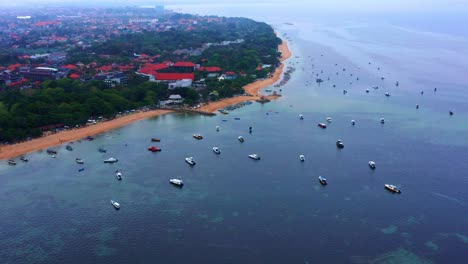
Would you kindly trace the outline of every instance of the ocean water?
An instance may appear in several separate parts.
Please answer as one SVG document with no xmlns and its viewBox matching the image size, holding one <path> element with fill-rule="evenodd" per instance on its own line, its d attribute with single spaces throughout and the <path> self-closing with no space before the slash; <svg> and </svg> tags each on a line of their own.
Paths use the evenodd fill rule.
<svg viewBox="0 0 468 264">
<path fill-rule="evenodd" d="M 28 155 L 30 162 L 12 167 L 0 162 L 0 263 L 466 263 L 468 248 L 468 177 L 468 125 L 467 62 L 467 35 L 452 28 L 446 30 L 440 25 L 433 31 L 423 23 L 412 23 L 416 18 L 393 17 L 374 23 L 372 17 L 351 17 L 342 20 L 309 16 L 304 10 L 296 16 L 277 6 L 268 7 L 260 14 L 244 7 L 178 6 L 196 13 L 214 13 L 249 16 L 273 24 L 278 33 L 288 39 L 294 55 L 286 64 L 296 68 L 291 80 L 281 88 L 282 99 L 263 105 L 255 103 L 224 115 L 211 117 L 183 114 L 172 114 L 142 121 L 100 135 L 93 141 L 74 142 L 72 152 L 58 146 L 59 155 L 54 160 L 43 151 Z M 386 183 L 398 185 L 403 194 L 393 194 L 383 189 Z M 185 186 L 179 189 L 168 183 L 171 178 L 183 179 Z M 186 156 L 193 156 L 198 164 L 191 168 L 183 161 Z M 328 117 L 333 119 L 325 130 L 316 125 Z M 153 144 L 161 147 L 163 152 L 151 153 L 145 149 Z M 104 164 L 103 160 L 109 157 L 119 158 L 118 164 Z M 110 198 L 121 203 L 121 211 L 112 209 Z M 318 175 L 324 175 L 330 184 L 321 187 Z M 252 153 L 258 153 L 262 159 L 256 162 L 246 156 Z M 118 168 L 123 174 L 123 181 L 117 181 L 114 173 Z M 345 149 L 337 149 L 335 143 L 339 138 L 345 143 Z M 375 160 L 378 168 L 371 171 L 366 163 Z M 216 156 L 210 149 L 217 145 L 222 153 Z M 192 139 L 194 133 L 203 134 L 204 140 Z M 84 166 L 74 163 L 77 157 L 85 159 Z M 152 137 L 162 138 L 160 143 L 149 142 Z M 307 161 L 299 162 L 299 154 L 305 155 Z M 318 86 L 314 78 L 327 80 Z M 236 139 L 240 135 L 246 139 L 243 144 Z M 102 145 L 108 153 L 97 152 Z M 386 124 L 379 124 L 379 118 L 385 118 Z M 448 110 L 454 111 L 456 115 L 449 117 Z"/>
</svg>

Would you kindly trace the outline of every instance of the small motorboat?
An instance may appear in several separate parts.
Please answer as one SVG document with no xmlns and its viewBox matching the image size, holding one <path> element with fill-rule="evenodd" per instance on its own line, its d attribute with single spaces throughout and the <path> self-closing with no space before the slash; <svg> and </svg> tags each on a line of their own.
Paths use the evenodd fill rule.
<svg viewBox="0 0 468 264">
<path fill-rule="evenodd" d="M 380 118 L 380 123 L 383 124 L 385 123 L 385 119 L 384 118 Z"/>
<path fill-rule="evenodd" d="M 351 120 L 351 123 L 354 127 L 355 123 L 355 120 Z"/>
<path fill-rule="evenodd" d="M 337 147 L 340 148 L 344 148 L 344 145 L 342 141 L 340 140 L 339 139 L 336 143 Z"/>
<path fill-rule="evenodd" d="M 299 117 L 300 120 L 303 120 L 304 118 L 302 114 L 300 114 Z"/>
<path fill-rule="evenodd" d="M 401 193 L 401 189 L 400 191 L 395 185 L 385 184 L 385 188 L 390 191 L 394 193 Z"/>
<path fill-rule="evenodd" d="M 424 94 L 424 91 L 421 91 L 420 93 L 421 95 Z"/>
<path fill-rule="evenodd" d="M 376 163 L 373 161 L 369 161 L 368 163 L 370 168 L 373 169 L 377 168 L 376 167 Z"/>
<path fill-rule="evenodd" d="M 8 160 L 8 165 L 15 166 L 17 164 L 16 161 L 12 160 Z"/>
<path fill-rule="evenodd" d="M 366 89 L 366 93 L 369 93 L 370 92 L 369 89 Z"/>
<path fill-rule="evenodd" d="M 237 117 L 233 119 L 237 120 L 241 120 L 240 119 L 239 117 Z"/>
<path fill-rule="evenodd" d="M 325 178 L 321 176 L 318 177 L 318 178 L 321 184 L 323 185 L 327 185 L 327 181 L 326 178 Z"/>
<path fill-rule="evenodd" d="M 376 86 L 371 87 L 376 90 L 379 89 L 379 88 L 380 87 Z"/>
<path fill-rule="evenodd" d="M 97 150 L 102 153 L 106 153 L 108 151 L 102 147 L 101 147 Z"/>
<path fill-rule="evenodd" d="M 122 173 L 120 171 L 116 170 L 115 173 L 116 177 L 119 181 L 122 180 Z"/>
<path fill-rule="evenodd" d="M 253 129 L 251 125 L 249 128 L 249 133 L 252 133 L 252 129 Z"/>
<path fill-rule="evenodd" d="M 182 180 L 178 179 L 170 179 L 169 182 L 174 185 L 178 187 L 182 187 L 184 184 Z"/>
<path fill-rule="evenodd" d="M 56 155 L 54 154 L 50 157 L 55 158 L 56 158 Z"/>
<path fill-rule="evenodd" d="M 304 162 L 305 160 L 305 156 L 303 155 L 299 155 L 299 158 L 301 162 Z"/>
<path fill-rule="evenodd" d="M 148 148 L 148 151 L 155 152 L 160 152 L 161 150 L 161 149 L 155 146 L 152 146 Z"/>
<path fill-rule="evenodd" d="M 241 136 L 239 136 L 238 139 L 240 142 L 244 142 L 244 138 Z"/>
<path fill-rule="evenodd" d="M 419 109 L 419 104 L 417 104 L 416 107 L 416 109 Z"/>
<path fill-rule="evenodd" d="M 218 147 L 214 147 L 212 148 L 214 153 L 219 154 L 221 153 Z"/>
<path fill-rule="evenodd" d="M 29 161 L 26 157 L 22 156 L 21 155 L 20 160 L 24 162 L 28 162 Z"/>
<path fill-rule="evenodd" d="M 449 111 L 449 115 L 452 116 L 454 115 L 454 112 L 453 111 Z"/>
<path fill-rule="evenodd" d="M 204 138 L 199 134 L 194 134 L 193 137 L 198 140 L 200 140 Z"/>
<path fill-rule="evenodd" d="M 114 163 L 118 162 L 118 159 L 114 158 L 109 158 L 105 160 L 104 159 L 104 163 Z"/>
<path fill-rule="evenodd" d="M 196 164 L 196 163 L 193 158 L 194 157 L 188 157 L 186 158 L 185 159 L 185 160 L 188 164 L 192 166 Z"/>
<path fill-rule="evenodd" d="M 57 154 L 57 151 L 53 149 L 47 149 L 46 152 L 51 155 L 56 154 Z"/>
<path fill-rule="evenodd" d="M 386 97 L 390 97 L 390 93 L 386 92 L 385 95 Z"/>
<path fill-rule="evenodd" d="M 329 117 L 327 117 L 326 120 L 329 124 L 330 123 L 332 122 L 332 119 Z"/>
<path fill-rule="evenodd" d="M 90 136 L 89 136 L 85 138 L 87 139 L 86 140 L 90 141 L 94 140 L 94 138 Z"/>
<path fill-rule="evenodd" d="M 220 127 L 218 126 L 216 126 L 216 131 L 220 131 Z"/>
<path fill-rule="evenodd" d="M 81 168 L 77 171 L 81 172 L 85 170 L 84 168 Z"/>
<path fill-rule="evenodd" d="M 73 150 L 73 147 L 71 145 L 67 145 L 66 148 L 66 150 L 71 151 Z"/>
<path fill-rule="evenodd" d="M 260 156 L 259 156 L 256 154 L 251 154 L 247 156 L 250 157 L 252 159 L 256 160 L 260 160 L 261 159 Z"/>
<path fill-rule="evenodd" d="M 347 90 L 343 90 L 343 94 L 346 94 L 347 92 Z"/>
<path fill-rule="evenodd" d="M 80 164 L 84 164 L 84 160 L 80 158 L 77 158 L 75 159 L 76 163 Z"/>
<path fill-rule="evenodd" d="M 120 204 L 117 202 L 113 200 L 110 200 L 111 203 L 113 207 L 117 210 L 121 209 L 120 208 Z"/>
<path fill-rule="evenodd" d="M 318 126 L 323 129 L 324 129 L 328 126 L 327 125 L 323 123 L 319 123 Z"/>
<path fill-rule="evenodd" d="M 154 142 L 159 142 L 162 141 L 158 138 L 151 138 L 151 141 Z"/>
</svg>

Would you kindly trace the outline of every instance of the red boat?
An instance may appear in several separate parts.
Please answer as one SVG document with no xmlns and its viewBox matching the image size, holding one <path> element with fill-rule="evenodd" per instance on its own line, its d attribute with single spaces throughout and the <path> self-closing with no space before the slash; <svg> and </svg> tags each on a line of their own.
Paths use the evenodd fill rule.
<svg viewBox="0 0 468 264">
<path fill-rule="evenodd" d="M 161 151 L 161 149 L 155 146 L 151 146 L 153 147 L 149 147 L 148 150 L 152 152 L 157 152 Z"/>
<path fill-rule="evenodd" d="M 321 128 L 325 129 L 327 127 L 326 124 L 322 123 L 320 123 L 317 125 Z"/>
</svg>

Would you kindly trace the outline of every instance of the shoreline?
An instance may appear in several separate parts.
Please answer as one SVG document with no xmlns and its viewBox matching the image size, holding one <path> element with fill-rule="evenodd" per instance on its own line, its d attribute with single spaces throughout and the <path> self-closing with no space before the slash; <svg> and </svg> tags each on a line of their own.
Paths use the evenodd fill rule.
<svg viewBox="0 0 468 264">
<path fill-rule="evenodd" d="M 198 110 L 208 112 L 214 112 L 220 109 L 231 105 L 248 101 L 254 101 L 260 99 L 261 96 L 260 91 L 265 88 L 276 83 L 280 79 L 285 67 L 284 61 L 290 58 L 292 55 L 287 42 L 283 40 L 282 44 L 278 46 L 278 50 L 282 53 L 280 60 L 281 64 L 270 77 L 262 80 L 258 80 L 252 83 L 248 84 L 243 87 L 247 95 L 240 96 L 229 98 L 224 99 L 216 102 L 212 102 L 199 108 Z M 270 95 L 265 97 L 271 100 L 279 98 L 279 96 Z"/>
<path fill-rule="evenodd" d="M 4 160 L 17 157 L 32 152 L 56 146 L 68 142 L 74 141 L 106 132 L 107 131 L 127 125 L 141 120 L 174 112 L 170 110 L 150 110 L 152 111 L 140 112 L 111 120 L 81 128 L 63 131 L 53 134 L 37 138 L 27 141 L 10 145 L 0 145 L 0 160 Z M 287 42 L 283 40 L 282 44 L 277 48 L 282 54 L 280 59 L 281 65 L 275 71 L 271 77 L 248 84 L 244 88 L 247 95 L 233 97 L 210 103 L 197 110 L 211 113 L 227 106 L 243 102 L 256 100 L 260 98 L 260 91 L 264 88 L 277 82 L 280 78 L 283 72 L 284 66 L 284 61 L 291 57 L 292 54 L 288 47 Z M 275 99 L 279 96 L 267 96 L 268 99 Z"/>
</svg>

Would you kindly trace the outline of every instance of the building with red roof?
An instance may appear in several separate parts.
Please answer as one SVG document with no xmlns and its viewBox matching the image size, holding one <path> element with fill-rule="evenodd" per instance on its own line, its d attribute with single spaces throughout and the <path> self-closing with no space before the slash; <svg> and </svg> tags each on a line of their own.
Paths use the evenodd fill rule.
<svg viewBox="0 0 468 264">
<path fill-rule="evenodd" d="M 205 71 L 211 73 L 220 72 L 223 70 L 219 67 L 217 67 L 213 66 L 215 67 L 199 67 L 198 70 L 201 71 Z"/>
<path fill-rule="evenodd" d="M 62 66 L 62 68 L 69 69 L 77 69 L 78 67 L 72 64 L 70 64 Z"/>
<path fill-rule="evenodd" d="M 195 76 L 194 73 L 156 73 L 155 78 L 155 80 L 160 81 L 174 81 L 188 79 L 193 80 L 191 81 L 195 80 Z"/>
</svg>

